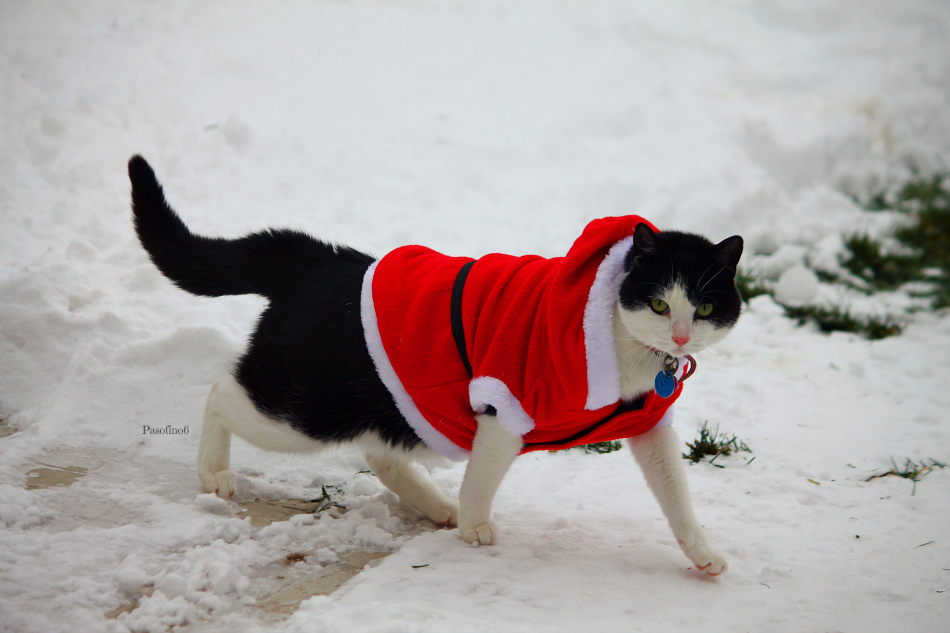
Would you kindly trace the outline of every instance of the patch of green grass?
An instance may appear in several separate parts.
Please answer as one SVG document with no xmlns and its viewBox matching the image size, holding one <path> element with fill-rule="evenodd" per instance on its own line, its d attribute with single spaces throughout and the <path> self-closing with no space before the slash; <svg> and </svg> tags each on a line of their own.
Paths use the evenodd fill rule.
<svg viewBox="0 0 950 633">
<path fill-rule="evenodd" d="M 902 185 L 898 190 L 876 187 L 867 200 L 862 200 L 859 195 L 851 195 L 857 204 L 869 211 L 889 211 L 914 212 L 926 207 L 950 209 L 950 196 L 943 182 L 950 178 L 950 174 L 943 172 L 939 172 L 928 177 L 920 175 L 919 170 L 912 168 L 913 176 Z"/>
<path fill-rule="evenodd" d="M 910 282 L 924 282 L 932 288 L 914 295 L 932 298 L 934 308 L 950 307 L 950 193 L 945 186 L 950 174 L 941 173 L 928 177 L 914 177 L 894 193 L 879 191 L 862 205 L 869 211 L 892 211 L 907 215 L 907 223 L 894 231 L 893 237 L 899 244 L 898 252 L 884 248 L 881 242 L 865 234 L 853 235 L 845 241 L 850 255 L 842 264 L 852 273 L 868 283 L 867 292 L 896 289 Z M 847 309 L 808 307 L 786 307 L 786 314 L 803 324 L 813 320 L 823 332 L 842 331 L 863 334 L 873 341 L 902 333 L 902 324 L 892 317 L 879 318 L 855 316 Z"/>
<path fill-rule="evenodd" d="M 822 332 L 844 331 L 864 335 L 873 340 L 878 340 L 902 333 L 903 326 L 897 321 L 890 317 L 879 318 L 873 317 L 856 317 L 850 311 L 835 307 L 830 308 L 813 306 L 795 307 L 785 306 L 786 314 L 790 317 L 798 320 L 802 325 L 813 320 Z"/>
<path fill-rule="evenodd" d="M 892 457 L 892 469 L 883 473 L 873 475 L 864 481 L 870 481 L 874 479 L 893 475 L 911 480 L 914 484 L 912 492 L 912 496 L 916 493 L 916 483 L 924 476 L 936 468 L 941 469 L 945 468 L 947 464 L 939 462 L 931 457 L 928 464 L 925 460 L 918 463 L 908 458 L 902 468 L 898 468 Z"/>
<path fill-rule="evenodd" d="M 887 210 L 907 214 L 909 222 L 895 230 L 893 237 L 908 250 L 907 254 L 884 253 L 879 243 L 865 235 L 852 236 L 846 244 L 853 256 L 842 264 L 878 289 L 892 289 L 911 281 L 925 281 L 934 285 L 933 298 L 935 308 L 950 307 L 950 194 L 946 182 L 950 177 L 949 173 L 939 173 L 929 177 L 916 177 L 908 182 L 893 196 L 878 192 L 864 206 L 871 211 Z M 938 270 L 940 274 L 926 275 L 927 270 Z"/>
<path fill-rule="evenodd" d="M 923 177 L 910 180 L 904 186 L 899 193 L 896 208 L 908 212 L 928 210 L 937 210 L 950 211 L 950 194 L 943 183 L 948 177 L 948 173 L 937 173 L 928 178 Z"/>
<path fill-rule="evenodd" d="M 950 280 L 946 277 L 950 273 L 944 272 L 944 280 L 933 294 L 933 307 L 937 309 L 950 307 Z"/>
<path fill-rule="evenodd" d="M 747 303 L 753 298 L 762 295 L 771 294 L 771 289 L 760 279 L 742 270 L 739 270 L 735 280 L 736 286 L 743 301 Z"/>
<path fill-rule="evenodd" d="M 614 452 L 619 450 L 623 447 L 621 443 L 618 439 L 613 441 L 609 441 L 589 444 L 576 447 L 589 454 L 605 454 Z"/>
<path fill-rule="evenodd" d="M 867 203 L 863 203 L 863 206 L 870 211 L 877 211 L 892 210 L 891 204 L 887 200 L 887 191 L 879 191 L 871 196 Z M 860 204 L 862 204 L 860 200 L 856 201 Z"/>
<path fill-rule="evenodd" d="M 709 430 L 707 420 L 698 431 L 697 436 L 693 443 L 686 442 L 690 452 L 683 454 L 683 458 L 689 460 L 693 463 L 698 463 L 706 457 L 712 457 L 708 462 L 712 464 L 721 455 L 727 456 L 735 452 L 747 452 L 751 453 L 751 449 L 734 435 L 730 436 L 724 433 L 720 434 L 718 424 L 713 432 Z M 722 467 L 716 463 L 712 465 Z"/>
<path fill-rule="evenodd" d="M 937 287 L 934 296 L 936 309 L 950 306 L 950 195 L 944 183 L 947 174 L 938 174 L 930 179 L 910 183 L 901 191 L 901 208 L 915 220 L 912 224 L 902 227 L 895 232 L 895 237 L 905 245 L 916 250 L 919 255 L 920 269 L 939 269 L 943 273 L 935 277 L 928 277 L 926 281 L 933 281 Z"/>
<path fill-rule="evenodd" d="M 870 295 L 881 290 L 894 290 L 914 281 L 919 284 L 911 294 L 915 297 L 930 298 L 934 309 L 950 307 L 950 176 L 949 172 L 926 177 L 915 176 L 896 191 L 876 191 L 865 201 L 854 199 L 868 211 L 889 211 L 907 215 L 906 223 L 895 230 L 892 236 L 897 243 L 896 248 L 885 248 L 883 244 L 866 234 L 856 234 L 845 240 L 849 255 L 841 264 L 854 275 L 841 278 L 818 270 L 819 279 L 826 283 L 837 283 Z M 855 333 L 876 340 L 900 334 L 903 329 L 902 323 L 894 317 L 881 318 L 856 316 L 847 309 L 811 306 L 799 307 L 783 306 L 787 315 L 800 323 L 815 322 L 822 332 L 842 331 Z M 736 285 L 744 302 L 764 294 L 773 295 L 768 283 L 740 269 L 736 277 Z"/>
<path fill-rule="evenodd" d="M 849 237 L 845 244 L 851 254 L 850 258 L 843 262 L 844 266 L 854 274 L 869 282 L 874 289 L 889 290 L 895 289 L 908 282 L 919 280 L 922 268 L 921 263 L 916 255 L 886 253 L 880 243 L 867 235 L 860 234 Z"/>
</svg>

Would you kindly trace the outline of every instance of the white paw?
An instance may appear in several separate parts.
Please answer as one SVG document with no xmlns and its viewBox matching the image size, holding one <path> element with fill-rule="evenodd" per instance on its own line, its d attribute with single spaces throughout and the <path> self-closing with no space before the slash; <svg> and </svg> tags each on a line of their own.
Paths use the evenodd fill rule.
<svg viewBox="0 0 950 633">
<path fill-rule="evenodd" d="M 203 471 L 199 471 L 199 477 L 206 491 L 210 493 L 215 493 L 220 497 L 226 499 L 232 497 L 236 490 L 236 476 L 233 471 L 229 470 L 217 471 L 219 472 Z"/>
<path fill-rule="evenodd" d="M 429 519 L 440 526 L 449 527 L 454 527 L 458 525 L 458 518 L 459 508 L 456 503 L 449 501 L 445 501 L 439 503 L 431 508 L 425 513 Z"/>
<path fill-rule="evenodd" d="M 728 569 L 728 564 L 724 555 L 710 546 L 701 530 L 684 533 L 678 537 L 679 545 L 690 560 L 695 564 L 697 568 L 710 576 L 719 576 Z"/>
<path fill-rule="evenodd" d="M 466 542 L 471 544 L 490 545 L 497 543 L 500 532 L 498 527 L 493 521 L 489 521 L 474 527 L 459 528 L 461 538 Z"/>
</svg>

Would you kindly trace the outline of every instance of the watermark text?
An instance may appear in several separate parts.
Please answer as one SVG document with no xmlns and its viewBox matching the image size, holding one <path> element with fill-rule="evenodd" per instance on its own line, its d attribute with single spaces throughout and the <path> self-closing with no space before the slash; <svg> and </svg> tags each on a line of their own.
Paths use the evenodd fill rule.
<svg viewBox="0 0 950 633">
<path fill-rule="evenodd" d="M 143 424 L 143 434 L 179 435 L 186 435 L 190 433 L 190 429 L 188 425 L 180 428 L 172 427 L 171 425 L 161 428 L 151 427 Z"/>
</svg>

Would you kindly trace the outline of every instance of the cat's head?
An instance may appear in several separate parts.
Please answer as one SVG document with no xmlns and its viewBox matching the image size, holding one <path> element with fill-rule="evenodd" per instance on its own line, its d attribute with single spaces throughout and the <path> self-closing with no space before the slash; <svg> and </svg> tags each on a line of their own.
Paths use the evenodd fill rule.
<svg viewBox="0 0 950 633">
<path fill-rule="evenodd" d="M 735 285 L 737 266 L 744 246 L 741 236 L 728 237 L 717 245 L 702 236 L 675 231 L 654 232 L 645 223 L 635 228 L 633 245 L 627 255 L 624 266 L 626 274 L 619 293 L 622 322 L 631 336 L 649 347 L 676 356 L 697 353 L 723 339 L 736 323 L 741 311 L 741 300 Z"/>
</svg>

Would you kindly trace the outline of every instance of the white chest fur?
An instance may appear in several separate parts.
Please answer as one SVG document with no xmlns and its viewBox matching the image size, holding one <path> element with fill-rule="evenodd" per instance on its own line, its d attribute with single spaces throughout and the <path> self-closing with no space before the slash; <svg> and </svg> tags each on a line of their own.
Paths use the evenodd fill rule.
<svg viewBox="0 0 950 633">
<path fill-rule="evenodd" d="M 662 358 L 651 349 L 635 338 L 629 331 L 624 323 L 624 319 L 621 314 L 624 310 L 618 303 L 614 320 L 614 334 L 620 377 L 621 397 L 625 400 L 632 400 L 654 388 L 654 383 L 657 373 L 663 369 Z"/>
</svg>

